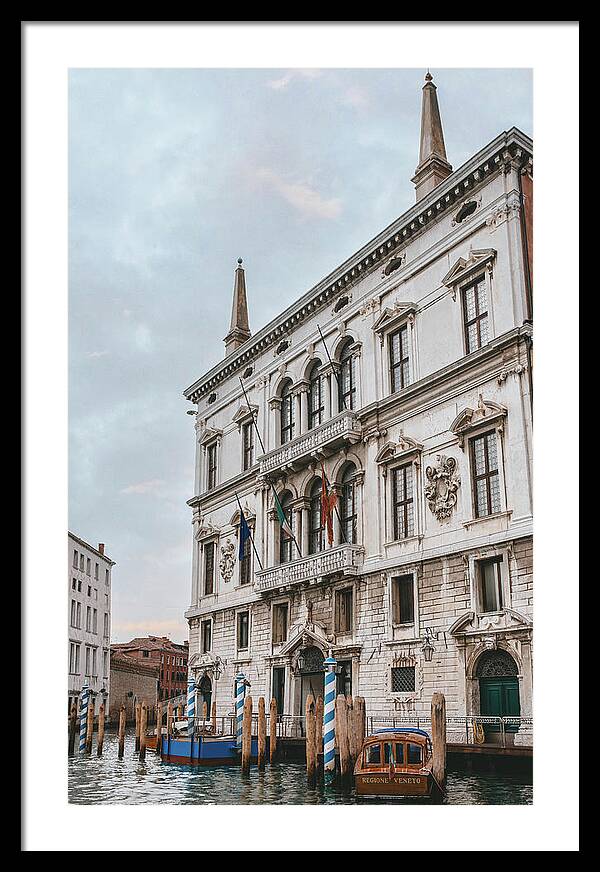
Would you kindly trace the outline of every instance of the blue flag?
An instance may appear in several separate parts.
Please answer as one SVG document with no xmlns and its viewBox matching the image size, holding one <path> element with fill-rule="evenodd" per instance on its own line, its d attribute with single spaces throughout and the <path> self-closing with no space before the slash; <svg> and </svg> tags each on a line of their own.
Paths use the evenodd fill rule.
<svg viewBox="0 0 600 872">
<path fill-rule="evenodd" d="M 245 550 L 245 543 L 251 536 L 250 529 L 244 515 L 243 510 L 240 510 L 239 542 L 239 552 L 238 556 L 240 561 L 243 559 Z"/>
</svg>

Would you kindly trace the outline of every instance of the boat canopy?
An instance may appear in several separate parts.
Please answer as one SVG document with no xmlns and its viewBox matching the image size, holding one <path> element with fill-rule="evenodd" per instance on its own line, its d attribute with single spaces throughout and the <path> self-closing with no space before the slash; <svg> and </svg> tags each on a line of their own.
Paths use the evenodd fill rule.
<svg viewBox="0 0 600 872">
<path fill-rule="evenodd" d="M 417 728 L 405 727 L 399 727 L 397 728 L 385 728 L 378 730 L 370 736 L 368 737 L 369 739 L 374 738 L 380 734 L 385 733 L 399 733 L 403 732 L 421 735 L 430 740 L 429 734 L 425 731 L 421 729 Z"/>
</svg>

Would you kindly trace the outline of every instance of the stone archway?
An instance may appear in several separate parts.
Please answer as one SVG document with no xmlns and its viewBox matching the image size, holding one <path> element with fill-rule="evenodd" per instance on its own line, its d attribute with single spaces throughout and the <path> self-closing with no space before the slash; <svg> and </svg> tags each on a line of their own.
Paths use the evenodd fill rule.
<svg viewBox="0 0 600 872">
<path fill-rule="evenodd" d="M 207 716 L 209 719 L 211 715 L 212 693 L 212 680 L 206 671 L 201 678 L 198 687 L 200 699 L 199 698 L 200 706 L 200 716 L 203 716 L 204 705 L 206 702 Z"/>
<path fill-rule="evenodd" d="M 505 649 L 495 649 L 481 654 L 476 663 L 475 675 L 479 683 L 479 706 L 481 715 L 495 717 L 514 717 L 520 715 L 519 669 L 514 659 Z"/>
</svg>

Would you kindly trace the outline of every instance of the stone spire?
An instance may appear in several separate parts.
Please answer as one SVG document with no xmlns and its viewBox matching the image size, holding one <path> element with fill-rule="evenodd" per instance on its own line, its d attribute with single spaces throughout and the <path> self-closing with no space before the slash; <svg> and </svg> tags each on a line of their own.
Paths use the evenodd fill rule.
<svg viewBox="0 0 600 872">
<path fill-rule="evenodd" d="M 417 202 L 426 195 L 452 173 L 452 167 L 447 160 L 442 126 L 437 96 L 437 90 L 432 80 L 433 78 L 428 69 L 423 88 L 420 141 L 419 163 L 412 180 L 415 185 Z"/>
<path fill-rule="evenodd" d="M 242 266 L 242 258 L 239 258 L 235 274 L 231 320 L 229 332 L 224 339 L 226 356 L 244 343 L 251 335 L 249 324 L 246 291 L 245 276 L 245 272 Z"/>
</svg>

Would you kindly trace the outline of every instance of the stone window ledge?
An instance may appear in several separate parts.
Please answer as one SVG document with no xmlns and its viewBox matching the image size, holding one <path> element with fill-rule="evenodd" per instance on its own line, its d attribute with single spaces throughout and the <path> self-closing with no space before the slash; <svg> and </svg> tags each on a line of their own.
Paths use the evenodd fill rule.
<svg viewBox="0 0 600 872">
<path fill-rule="evenodd" d="M 473 518 L 467 521 L 463 522 L 463 526 L 467 529 L 471 527 L 488 521 L 506 518 L 508 521 L 512 515 L 512 510 L 507 510 L 509 511 L 498 512 L 478 518 Z"/>
</svg>

